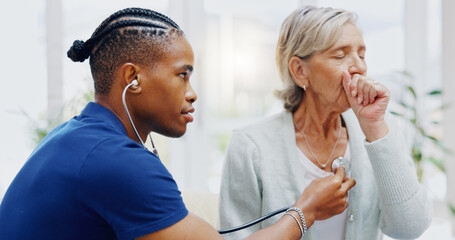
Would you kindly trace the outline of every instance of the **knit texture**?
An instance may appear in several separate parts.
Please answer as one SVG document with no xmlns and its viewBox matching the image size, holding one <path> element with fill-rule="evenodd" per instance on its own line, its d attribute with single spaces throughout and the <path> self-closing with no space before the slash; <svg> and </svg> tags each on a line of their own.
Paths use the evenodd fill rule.
<svg viewBox="0 0 455 240">
<path fill-rule="evenodd" d="M 432 211 L 431 203 L 423 186 L 418 183 L 414 166 L 407 147 L 393 121 L 387 121 L 391 132 L 383 138 L 368 144 L 353 112 L 350 110 L 342 114 L 348 130 L 352 172 L 350 176 L 358 182 L 350 192 L 345 239 L 373 240 L 382 238 L 382 232 L 392 237 L 402 239 L 412 239 L 421 235 L 431 223 Z M 290 112 L 283 112 L 253 125 L 234 131 L 229 142 L 223 172 L 220 196 L 220 228 L 225 228 L 240 225 L 280 208 L 292 205 L 310 183 L 302 181 L 301 175 L 303 166 L 298 160 L 292 116 Z M 235 233 L 223 235 L 224 239 L 241 239 L 262 228 L 270 226 L 283 215 L 279 215 L 249 228 Z M 313 240 L 318 239 L 317 233 L 310 226 L 304 240 Z"/>
</svg>

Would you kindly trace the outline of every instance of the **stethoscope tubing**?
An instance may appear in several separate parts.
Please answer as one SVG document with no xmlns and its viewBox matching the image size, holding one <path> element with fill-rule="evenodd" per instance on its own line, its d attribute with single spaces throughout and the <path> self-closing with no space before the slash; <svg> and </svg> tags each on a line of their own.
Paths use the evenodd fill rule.
<svg viewBox="0 0 455 240">
<path fill-rule="evenodd" d="M 259 218 L 252 221 L 239 226 L 226 229 L 223 229 L 217 231 L 221 234 L 225 234 L 241 230 L 249 227 L 263 221 L 280 213 L 284 212 L 292 206 L 288 206 L 269 213 Z"/>
<path fill-rule="evenodd" d="M 249 227 L 265 220 L 280 213 L 285 212 L 290 207 L 285 207 L 269 213 L 259 218 L 252 221 L 239 226 L 226 229 L 222 229 L 217 231 L 221 234 L 225 234 L 238 231 Z M 336 169 L 342 166 L 345 167 L 346 175 L 350 170 L 350 162 L 344 158 L 343 157 L 339 157 L 333 160 L 332 167 L 332 168 L 335 173 L 335 169 Z"/>
</svg>

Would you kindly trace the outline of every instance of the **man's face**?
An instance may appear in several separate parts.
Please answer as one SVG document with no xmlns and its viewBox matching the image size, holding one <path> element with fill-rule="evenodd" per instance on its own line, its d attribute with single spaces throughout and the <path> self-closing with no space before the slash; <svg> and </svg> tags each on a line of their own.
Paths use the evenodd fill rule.
<svg viewBox="0 0 455 240">
<path fill-rule="evenodd" d="M 194 118 L 190 115 L 194 110 L 192 103 L 198 98 L 189 81 L 193 68 L 194 57 L 192 49 L 187 40 L 183 36 L 172 40 L 168 47 L 166 46 L 161 57 L 150 66 L 140 66 L 143 71 L 139 72 L 138 76 L 142 90 L 135 100 L 135 105 L 134 118 L 146 129 L 171 137 L 181 137 L 186 131 L 186 127 L 187 123 L 192 122 Z"/>
</svg>

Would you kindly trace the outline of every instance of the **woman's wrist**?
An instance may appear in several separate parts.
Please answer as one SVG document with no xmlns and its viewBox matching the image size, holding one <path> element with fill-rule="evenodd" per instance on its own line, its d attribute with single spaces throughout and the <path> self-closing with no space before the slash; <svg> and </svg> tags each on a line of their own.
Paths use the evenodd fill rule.
<svg viewBox="0 0 455 240">
<path fill-rule="evenodd" d="M 367 121 L 363 122 L 359 121 L 360 123 L 361 128 L 366 138 L 367 143 L 368 142 L 373 142 L 380 139 L 384 137 L 389 133 L 389 129 L 387 124 L 384 119 L 379 121 Z"/>
</svg>

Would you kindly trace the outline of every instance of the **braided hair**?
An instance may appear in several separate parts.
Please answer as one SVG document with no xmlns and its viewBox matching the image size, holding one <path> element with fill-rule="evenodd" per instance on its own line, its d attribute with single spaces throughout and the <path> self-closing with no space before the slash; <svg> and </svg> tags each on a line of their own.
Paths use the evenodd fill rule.
<svg viewBox="0 0 455 240">
<path fill-rule="evenodd" d="M 124 63 L 129 62 L 140 64 L 148 64 L 159 60 L 172 40 L 183 35 L 183 32 L 176 23 L 166 16 L 160 13 L 151 10 L 139 8 L 127 8 L 114 13 L 102 22 L 87 41 L 76 40 L 66 54 L 73 62 L 83 62 L 90 57 L 90 65 L 95 87 L 95 93 L 100 94 L 108 94 L 112 85 L 115 70 Z"/>
</svg>

